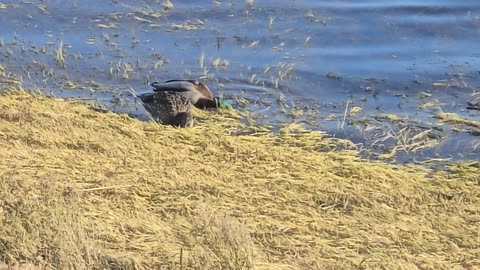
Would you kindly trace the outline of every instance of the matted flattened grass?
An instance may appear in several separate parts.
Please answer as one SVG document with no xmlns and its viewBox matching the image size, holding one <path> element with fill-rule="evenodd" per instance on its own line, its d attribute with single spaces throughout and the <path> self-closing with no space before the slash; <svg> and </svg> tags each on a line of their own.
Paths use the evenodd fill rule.
<svg viewBox="0 0 480 270">
<path fill-rule="evenodd" d="M 126 116 L 92 110 L 90 106 L 76 102 L 31 95 L 23 91 L 12 90 L 0 95 L 0 261 L 15 268 L 38 269 L 103 269 L 336 269 L 472 269 L 480 266 L 480 180 L 474 175 L 479 163 L 465 165 L 472 170 L 462 175 L 462 166 L 457 166 L 455 173 L 437 172 L 414 166 L 398 166 L 360 160 L 354 150 L 330 151 L 340 142 L 324 139 L 319 132 L 289 132 L 288 128 L 276 135 L 263 131 L 245 135 L 237 135 L 250 128 L 240 124 L 233 113 L 224 112 L 219 114 L 198 111 L 194 128 L 182 129 L 139 121 Z"/>
</svg>

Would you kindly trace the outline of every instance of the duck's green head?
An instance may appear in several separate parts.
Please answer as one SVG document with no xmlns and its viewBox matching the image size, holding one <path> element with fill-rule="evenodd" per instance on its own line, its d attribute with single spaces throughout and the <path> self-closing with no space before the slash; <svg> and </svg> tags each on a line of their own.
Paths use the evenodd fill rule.
<svg viewBox="0 0 480 270">
<path fill-rule="evenodd" d="M 218 98 L 217 99 L 217 107 L 223 109 L 233 109 L 232 105 L 227 101 L 224 98 L 220 97 Z"/>
</svg>

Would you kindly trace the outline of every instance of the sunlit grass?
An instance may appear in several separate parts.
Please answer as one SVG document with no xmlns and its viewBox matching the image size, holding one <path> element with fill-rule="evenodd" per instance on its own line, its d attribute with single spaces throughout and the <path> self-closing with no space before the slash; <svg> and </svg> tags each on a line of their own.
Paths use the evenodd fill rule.
<svg viewBox="0 0 480 270">
<path fill-rule="evenodd" d="M 0 260 L 8 266 L 35 269 L 94 269 L 359 269 L 452 269 L 460 265 L 470 267 L 480 264 L 478 256 L 478 227 L 476 223 L 480 211 L 479 162 L 452 165 L 450 173 L 431 170 L 418 166 L 397 166 L 362 160 L 354 145 L 344 141 L 325 138 L 323 133 L 305 130 L 298 124 L 285 125 L 276 134 L 267 128 L 259 128 L 240 121 L 241 115 L 233 111 L 214 112 L 195 110 L 195 127 L 182 129 L 142 122 L 124 115 L 98 111 L 78 102 L 34 96 L 18 90 L 11 89 L 0 97 Z M 396 131 L 398 139 L 406 131 Z"/>
</svg>

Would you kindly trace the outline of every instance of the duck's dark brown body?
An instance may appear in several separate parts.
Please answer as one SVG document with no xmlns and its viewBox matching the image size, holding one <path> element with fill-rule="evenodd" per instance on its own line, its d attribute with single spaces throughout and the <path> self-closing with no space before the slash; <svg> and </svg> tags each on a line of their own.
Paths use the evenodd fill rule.
<svg viewBox="0 0 480 270">
<path fill-rule="evenodd" d="M 154 120 L 163 124 L 184 127 L 193 125 L 193 118 L 191 110 L 191 101 L 186 97 L 170 91 L 161 91 L 159 92 L 149 93 L 138 96 L 144 104 L 145 109 L 149 112 Z"/>
</svg>

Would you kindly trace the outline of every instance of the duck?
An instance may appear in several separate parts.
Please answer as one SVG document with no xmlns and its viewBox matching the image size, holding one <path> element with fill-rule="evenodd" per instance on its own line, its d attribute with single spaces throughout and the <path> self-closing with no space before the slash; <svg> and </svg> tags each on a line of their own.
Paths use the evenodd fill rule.
<svg viewBox="0 0 480 270">
<path fill-rule="evenodd" d="M 150 114 L 155 121 L 164 124 L 182 127 L 193 126 L 193 118 L 191 110 L 192 105 L 198 108 L 204 109 L 209 108 L 223 108 L 231 109 L 232 107 L 229 103 L 222 98 L 217 97 L 213 97 L 212 93 L 206 84 L 197 80 L 177 80 L 169 80 L 162 83 L 158 82 L 154 82 L 150 84 L 154 92 L 142 94 L 137 96 L 143 103 L 145 108 Z"/>
<path fill-rule="evenodd" d="M 231 105 L 222 98 L 214 97 L 211 91 L 208 86 L 204 83 L 198 80 L 184 80 L 177 79 L 173 80 L 169 80 L 162 83 L 158 82 L 153 82 L 149 85 L 153 87 L 153 91 L 157 93 L 168 91 L 169 92 L 176 93 L 180 95 L 185 96 L 195 107 L 203 109 L 208 108 L 232 108 Z"/>
<path fill-rule="evenodd" d="M 149 112 L 153 119 L 155 121 L 165 125 L 169 125 L 181 127 L 193 127 L 193 118 L 191 110 L 191 103 L 188 98 L 171 91 L 160 91 L 162 92 L 146 93 L 138 96 L 141 100 L 147 112 Z"/>
</svg>

